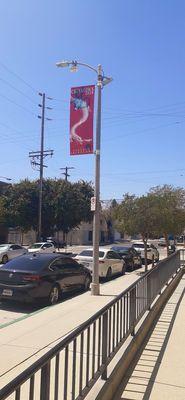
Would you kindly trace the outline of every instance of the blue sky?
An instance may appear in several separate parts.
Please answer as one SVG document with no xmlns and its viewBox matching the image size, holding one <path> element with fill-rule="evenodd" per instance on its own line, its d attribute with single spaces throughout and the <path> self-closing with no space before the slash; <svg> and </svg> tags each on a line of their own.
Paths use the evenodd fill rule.
<svg viewBox="0 0 185 400">
<path fill-rule="evenodd" d="M 53 0 L 33 0 L 29 2 L 24 0 L 7 0 L 0 3 L 0 35 L 1 39 L 0 66 L 0 121 L 1 143 L 0 176 L 6 176 L 17 182 L 23 178 L 37 179 L 39 173 L 31 168 L 28 151 L 38 151 L 40 146 L 40 121 L 37 117 L 39 110 L 37 105 L 40 101 L 37 91 L 45 92 L 54 99 L 47 104 L 54 108 L 46 114 L 54 120 L 46 122 L 45 131 L 45 149 L 54 149 L 54 156 L 45 163 L 49 166 L 44 172 L 46 177 L 62 177 L 60 168 L 67 166 L 76 168 L 71 172 L 70 181 L 82 179 L 94 182 L 94 155 L 69 156 L 69 103 L 70 87 L 96 83 L 96 74 L 82 67 L 76 74 L 71 74 L 68 69 L 56 69 L 55 62 L 65 59 L 76 59 L 96 67 L 101 62 L 106 75 L 113 76 L 114 81 L 103 89 L 102 110 L 101 163 L 101 199 L 121 198 L 125 192 L 140 194 L 146 193 L 150 187 L 167 183 L 184 187 L 185 177 L 184 151 L 185 145 L 185 54 L 184 48 L 185 36 L 184 16 L 185 12 L 185 4 L 183 0 L 127 0 L 105 1 L 91 0 L 71 1 Z"/>
</svg>

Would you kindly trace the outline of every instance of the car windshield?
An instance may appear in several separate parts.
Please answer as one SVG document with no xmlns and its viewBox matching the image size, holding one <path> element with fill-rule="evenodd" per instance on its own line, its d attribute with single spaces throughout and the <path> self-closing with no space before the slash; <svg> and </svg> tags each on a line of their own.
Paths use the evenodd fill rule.
<svg viewBox="0 0 185 400">
<path fill-rule="evenodd" d="M 2 244 L 4 245 L 0 245 L 0 251 L 7 250 L 9 246 L 10 245 Z"/>
<path fill-rule="evenodd" d="M 33 245 L 28 248 L 30 249 L 36 249 L 41 247 L 42 245 L 42 243 L 37 243 L 33 244 Z"/>
<path fill-rule="evenodd" d="M 133 245 L 135 248 L 144 248 L 144 244 L 140 243 L 137 244 L 137 243 Z"/>
<path fill-rule="evenodd" d="M 93 250 L 84 250 L 78 255 L 80 256 L 93 257 Z M 105 254 L 103 251 L 99 251 L 99 258 L 103 258 Z"/>
<path fill-rule="evenodd" d="M 124 255 L 128 254 L 129 250 L 129 247 L 114 247 L 113 250 L 120 254 Z"/>
</svg>

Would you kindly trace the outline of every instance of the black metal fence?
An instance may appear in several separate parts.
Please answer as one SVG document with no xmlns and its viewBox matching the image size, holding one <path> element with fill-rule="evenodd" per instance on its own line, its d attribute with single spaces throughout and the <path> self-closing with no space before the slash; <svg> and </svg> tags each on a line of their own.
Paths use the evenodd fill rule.
<svg viewBox="0 0 185 400">
<path fill-rule="evenodd" d="M 160 262 L 153 268 L 101 310 L 66 337 L 58 344 L 33 364 L 6 386 L 0 390 L 0 400 L 80 400 L 84 398 L 100 376 L 103 380 L 107 378 L 107 367 L 111 360 L 129 335 L 133 335 L 135 327 L 138 322 L 149 308 L 156 297 L 173 276 L 185 265 L 185 253 L 183 250 L 175 253 Z"/>
</svg>

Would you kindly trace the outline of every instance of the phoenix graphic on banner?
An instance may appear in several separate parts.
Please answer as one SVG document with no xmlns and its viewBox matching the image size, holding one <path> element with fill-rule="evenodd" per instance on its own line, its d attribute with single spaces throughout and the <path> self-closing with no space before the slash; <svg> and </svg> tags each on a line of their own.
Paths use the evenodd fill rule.
<svg viewBox="0 0 185 400">
<path fill-rule="evenodd" d="M 70 111 L 70 155 L 91 154 L 93 153 L 93 126 L 94 104 L 94 98 L 95 88 L 94 84 L 89 86 L 84 86 L 71 88 Z"/>
</svg>

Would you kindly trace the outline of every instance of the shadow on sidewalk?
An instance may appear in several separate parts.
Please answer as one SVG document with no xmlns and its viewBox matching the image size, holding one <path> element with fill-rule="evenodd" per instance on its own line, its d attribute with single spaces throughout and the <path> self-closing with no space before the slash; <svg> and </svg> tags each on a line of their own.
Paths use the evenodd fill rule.
<svg viewBox="0 0 185 400">
<path fill-rule="evenodd" d="M 128 371 L 128 375 L 123 380 L 113 400 L 149 400 L 152 389 L 167 345 L 169 340 L 174 323 L 180 304 L 185 292 L 184 284 L 185 282 L 185 276 L 181 281 L 164 308 L 152 332 L 142 347 L 134 363 Z M 167 385 L 165 383 L 157 382 L 163 385 Z M 168 386 L 176 386 L 169 383 Z"/>
</svg>

